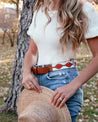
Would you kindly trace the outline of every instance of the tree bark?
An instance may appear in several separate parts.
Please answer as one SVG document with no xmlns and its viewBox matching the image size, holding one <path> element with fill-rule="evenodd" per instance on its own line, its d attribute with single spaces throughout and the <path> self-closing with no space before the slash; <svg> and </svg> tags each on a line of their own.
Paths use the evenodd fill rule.
<svg viewBox="0 0 98 122">
<path fill-rule="evenodd" d="M 19 18 L 19 0 L 17 0 L 16 6 L 17 18 Z"/>
<path fill-rule="evenodd" d="M 28 49 L 29 44 L 30 40 L 30 38 L 27 34 L 28 27 L 29 27 L 32 20 L 33 12 L 33 8 L 36 2 L 36 0 L 23 0 L 23 8 L 20 20 L 19 27 L 17 42 L 17 49 L 15 58 L 14 62 L 12 78 L 11 83 L 9 94 L 9 95 L 6 100 L 4 105 L 2 106 L 0 110 L 1 112 L 4 111 L 8 112 L 9 111 L 17 112 L 17 100 L 19 95 L 23 88 L 22 83 L 22 78 L 23 66 L 24 58 L 25 54 Z"/>
<path fill-rule="evenodd" d="M 5 40 L 4 41 L 5 37 L 6 31 L 5 29 L 3 35 L 2 40 L 2 44 L 4 44 Z"/>
<path fill-rule="evenodd" d="M 11 36 L 11 32 L 9 32 L 11 31 L 7 32 L 7 34 L 9 38 L 11 46 L 12 48 L 14 45 L 14 43 L 13 36 Z"/>
<path fill-rule="evenodd" d="M 19 18 L 19 0 L 13 1 L 15 0 L 11 0 L 13 4 L 14 3 L 16 6 L 16 17 Z"/>
</svg>

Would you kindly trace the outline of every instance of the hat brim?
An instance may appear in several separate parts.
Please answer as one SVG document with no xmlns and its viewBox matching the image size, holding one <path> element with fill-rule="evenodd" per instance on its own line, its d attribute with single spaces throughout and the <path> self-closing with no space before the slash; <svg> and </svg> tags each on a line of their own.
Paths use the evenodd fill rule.
<svg viewBox="0 0 98 122">
<path fill-rule="evenodd" d="M 26 106 L 28 106 L 32 103 L 36 104 L 36 101 L 40 101 L 44 104 L 45 103 L 50 104 L 53 108 L 54 109 L 58 112 L 61 118 L 61 122 L 65 122 L 64 120 L 66 120 L 66 122 L 70 122 L 71 122 L 71 119 L 69 111 L 66 105 L 66 103 L 61 109 L 57 107 L 56 107 L 51 104 L 51 99 L 54 91 L 51 90 L 51 89 L 41 86 L 42 90 L 42 93 L 37 93 L 37 92 L 33 90 L 29 90 L 25 89 L 21 92 L 19 98 L 18 97 L 17 107 L 18 117 L 21 113 L 22 112 L 28 107 Z"/>
</svg>

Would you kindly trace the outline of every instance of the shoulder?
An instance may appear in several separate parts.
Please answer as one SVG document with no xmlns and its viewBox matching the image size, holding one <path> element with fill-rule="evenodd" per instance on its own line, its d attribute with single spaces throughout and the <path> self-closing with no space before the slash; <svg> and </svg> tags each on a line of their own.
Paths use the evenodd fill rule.
<svg viewBox="0 0 98 122">
<path fill-rule="evenodd" d="M 98 36 L 98 13 L 95 8 L 92 4 L 86 1 L 86 2 L 83 3 L 83 11 L 87 17 L 88 19 L 88 29 L 86 35 L 85 33 L 86 40 L 88 38 L 92 38 Z"/>
<path fill-rule="evenodd" d="M 34 10 L 34 14 L 41 13 L 43 12 L 43 6 L 41 6 L 36 10 Z"/>
<path fill-rule="evenodd" d="M 33 18 L 40 19 L 42 18 L 43 14 L 43 7 L 41 6 L 38 10 L 34 10 L 33 17 Z"/>
<path fill-rule="evenodd" d="M 96 10 L 93 5 L 89 2 L 88 1 L 84 1 L 83 4 L 83 11 L 88 13 L 89 11 L 90 14 L 96 11 Z"/>
<path fill-rule="evenodd" d="M 98 13 L 94 6 L 89 2 L 85 1 L 87 2 L 84 2 L 83 7 L 83 11 L 90 21 L 94 22 L 95 20 L 97 24 L 98 22 L 97 23 L 98 19 Z"/>
</svg>

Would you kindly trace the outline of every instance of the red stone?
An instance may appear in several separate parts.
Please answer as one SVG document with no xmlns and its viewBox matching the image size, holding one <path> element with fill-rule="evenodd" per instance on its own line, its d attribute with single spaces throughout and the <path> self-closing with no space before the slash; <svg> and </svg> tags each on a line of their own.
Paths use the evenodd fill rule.
<svg viewBox="0 0 98 122">
<path fill-rule="evenodd" d="M 75 67 L 77 65 L 75 61 Z"/>
<path fill-rule="evenodd" d="M 67 63 L 66 65 L 67 67 L 71 67 L 72 63 Z"/>
<path fill-rule="evenodd" d="M 55 68 L 59 69 L 63 66 L 61 64 L 57 64 L 55 67 Z"/>
</svg>

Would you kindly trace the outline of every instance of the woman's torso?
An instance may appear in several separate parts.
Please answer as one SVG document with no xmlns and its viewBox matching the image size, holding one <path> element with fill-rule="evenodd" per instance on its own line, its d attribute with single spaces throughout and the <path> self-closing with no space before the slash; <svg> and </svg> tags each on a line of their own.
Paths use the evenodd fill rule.
<svg viewBox="0 0 98 122">
<path fill-rule="evenodd" d="M 72 49 L 72 42 L 67 42 L 66 49 L 66 50 L 63 54 L 62 52 L 62 48 L 59 41 L 62 35 L 62 30 L 56 28 L 60 27 L 60 23 L 57 20 L 57 15 L 58 11 L 48 11 L 48 13 L 51 18 L 51 22 L 46 27 L 45 26 L 48 21 L 48 19 L 43 10 L 43 6 L 42 8 L 41 6 L 39 10 L 34 12 L 33 19 L 28 31 L 27 30 L 27 34 L 31 36 L 31 37 L 35 42 L 38 48 L 38 65 L 47 64 L 57 63 L 63 61 L 74 58 L 75 60 L 76 56 L 76 51 L 75 53 Z M 89 19 L 89 25 L 86 35 L 85 33 L 85 38 L 88 39 L 88 38 L 92 38 L 98 35 L 98 15 L 96 11 L 92 5 L 90 3 L 86 2 L 85 2 L 83 6 L 83 10 Z M 44 29 L 45 28 L 45 31 Z"/>
<path fill-rule="evenodd" d="M 70 43 L 69 45 L 66 53 L 62 53 L 62 49 L 59 41 L 61 37 L 62 33 L 63 32 L 59 29 L 56 28 L 60 27 L 60 25 L 58 21 L 57 20 L 57 11 L 48 11 L 49 16 L 51 17 L 51 21 L 46 27 L 45 29 L 45 26 L 48 20 L 45 14 L 42 10 L 44 9 L 41 7 L 38 12 L 35 16 L 36 20 L 35 24 L 36 26 L 34 28 L 33 34 L 33 38 L 37 45 L 38 49 L 39 58 L 38 59 L 38 64 L 45 64 L 56 63 L 62 61 L 67 60 L 71 58 L 75 58 L 75 56 L 72 50 L 72 44 Z"/>
</svg>

